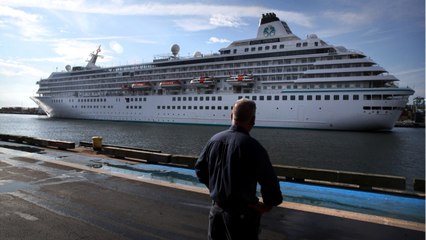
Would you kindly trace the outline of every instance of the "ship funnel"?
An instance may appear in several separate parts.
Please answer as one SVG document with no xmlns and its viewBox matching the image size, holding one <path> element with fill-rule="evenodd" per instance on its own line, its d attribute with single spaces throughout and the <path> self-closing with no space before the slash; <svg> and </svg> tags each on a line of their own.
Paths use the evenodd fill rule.
<svg viewBox="0 0 426 240">
<path fill-rule="evenodd" d="M 262 14 L 262 18 L 260 19 L 258 31 L 257 38 L 266 38 L 287 37 L 294 37 L 298 39 L 300 39 L 298 37 L 294 35 L 285 21 L 280 21 L 280 20 L 276 15 L 275 13 L 264 13 L 266 14 Z"/>
</svg>

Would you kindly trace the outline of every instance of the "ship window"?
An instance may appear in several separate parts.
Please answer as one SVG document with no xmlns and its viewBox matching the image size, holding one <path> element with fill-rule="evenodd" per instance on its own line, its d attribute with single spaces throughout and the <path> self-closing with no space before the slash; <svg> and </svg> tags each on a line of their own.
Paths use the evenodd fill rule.
<svg viewBox="0 0 426 240">
<path fill-rule="evenodd" d="M 364 100 L 371 100 L 371 95 L 364 95 Z"/>
<path fill-rule="evenodd" d="M 172 106 L 172 109 L 176 109 L 176 106 Z"/>
<path fill-rule="evenodd" d="M 198 101 L 198 97 L 194 97 L 194 101 Z"/>
<path fill-rule="evenodd" d="M 294 95 L 291 95 L 290 98 L 290 100 L 294 101 L 296 98 Z"/>
<path fill-rule="evenodd" d="M 222 96 L 219 96 L 218 99 L 218 101 L 222 101 Z"/>
<path fill-rule="evenodd" d="M 202 110 L 203 110 L 203 106 L 199 106 L 199 109 Z"/>
<path fill-rule="evenodd" d="M 157 109 L 160 109 L 160 106 L 157 106 Z M 109 109 L 109 106 L 108 107 Z"/>
<path fill-rule="evenodd" d="M 259 96 L 259 100 L 263 101 L 264 100 L 264 96 Z"/>
<path fill-rule="evenodd" d="M 209 101 L 210 99 L 210 97 L 206 97 L 206 101 Z"/>
<path fill-rule="evenodd" d="M 208 110 L 209 110 L 209 106 L 205 106 L 205 109 Z"/>
<path fill-rule="evenodd" d="M 297 47 L 301 47 L 301 43 L 297 43 L 296 46 Z"/>
<path fill-rule="evenodd" d="M 242 99 L 244 97 L 242 96 L 238 96 L 238 99 Z"/>
<path fill-rule="evenodd" d="M 269 50 L 270 48 L 270 46 L 265 46 L 265 50 Z"/>
<path fill-rule="evenodd" d="M 283 49 L 284 48 L 284 44 L 281 44 L 280 47 L 280 49 Z"/>
<path fill-rule="evenodd" d="M 245 48 L 245 50 L 243 51 L 248 52 L 249 50 L 249 48 Z"/>
<path fill-rule="evenodd" d="M 172 107 L 168 106 L 167 105 L 167 109 L 170 109 Z"/>
<path fill-rule="evenodd" d="M 165 106 L 162 106 L 162 109 L 165 109 Z"/>
<path fill-rule="evenodd" d="M 309 45 L 308 44 L 307 42 L 303 42 L 303 46 L 305 47 Z"/>
<path fill-rule="evenodd" d="M 383 99 L 386 100 L 392 100 L 392 95 L 383 95 Z"/>
<path fill-rule="evenodd" d="M 142 106 L 139 106 L 139 109 L 142 109 Z"/>
<path fill-rule="evenodd" d="M 269 101 L 272 100 L 272 96 L 267 96 L 267 100 Z"/>
<path fill-rule="evenodd" d="M 313 43 L 316 45 L 314 46 L 318 46 L 318 42 Z"/>
<path fill-rule="evenodd" d="M 252 100 L 254 101 L 257 100 L 257 96 L 252 96 Z"/>
<path fill-rule="evenodd" d="M 181 110 L 181 106 L 177 106 L 178 111 L 180 108 Z"/>
<path fill-rule="evenodd" d="M 212 101 L 216 101 L 216 97 L 214 95 L 212 98 Z"/>
<path fill-rule="evenodd" d="M 373 105 L 372 110 L 381 110 L 381 107 L 379 106 L 374 106 Z"/>
<path fill-rule="evenodd" d="M 263 48 L 262 47 L 258 47 L 258 51 L 262 51 Z"/>
<path fill-rule="evenodd" d="M 371 107 L 369 106 L 364 106 L 363 109 L 366 110 L 371 110 Z"/>
<path fill-rule="evenodd" d="M 230 108 L 228 106 L 224 106 L 224 110 L 228 110 Z"/>
<path fill-rule="evenodd" d="M 182 109 L 185 110 L 186 110 L 186 106 L 182 106 Z"/>
<path fill-rule="evenodd" d="M 282 98 L 282 100 L 285 100 L 283 101 L 287 100 L 287 96 L 285 95 L 283 95 Z"/>
<path fill-rule="evenodd" d="M 277 95 L 275 95 L 274 98 L 274 100 L 279 100 L 279 96 Z"/>
<path fill-rule="evenodd" d="M 129 106 L 126 106 L 126 109 L 129 109 Z"/>
<path fill-rule="evenodd" d="M 304 100 L 304 96 L 303 95 L 299 95 L 298 98 L 298 100 Z"/>
<path fill-rule="evenodd" d="M 315 98 L 317 100 L 321 100 L 321 95 L 316 95 Z"/>
<path fill-rule="evenodd" d="M 277 49 L 277 45 L 273 45 L 272 48 L 273 49 Z"/>
<path fill-rule="evenodd" d="M 359 95 L 353 95 L 353 100 L 359 100 Z"/>
<path fill-rule="evenodd" d="M 330 100 L 330 95 L 325 95 L 324 98 L 324 100 Z"/>
<path fill-rule="evenodd" d="M 349 100 L 349 95 L 343 95 L 343 100 Z"/>
<path fill-rule="evenodd" d="M 212 106 L 211 109 L 214 110 L 216 109 L 215 106 Z"/>
<path fill-rule="evenodd" d="M 188 97 L 188 101 L 192 101 L 192 97 Z"/>
<path fill-rule="evenodd" d="M 192 106 L 188 106 L 188 109 L 191 110 L 192 108 Z"/>
<path fill-rule="evenodd" d="M 372 95 L 372 99 L 375 100 L 381 100 L 382 98 L 382 96 L 380 95 Z"/>
<path fill-rule="evenodd" d="M 178 97 L 177 100 L 180 101 L 181 101 L 181 97 Z"/>
<path fill-rule="evenodd" d="M 312 100 L 312 95 L 308 95 L 307 98 L 307 100 Z"/>
<path fill-rule="evenodd" d="M 392 107 L 383 107 L 383 110 L 392 110 Z"/>
<path fill-rule="evenodd" d="M 252 52 L 255 51 L 255 47 L 252 47 L 251 50 Z"/>
<path fill-rule="evenodd" d="M 176 101 L 176 97 L 174 97 L 173 96 L 172 101 Z"/>
<path fill-rule="evenodd" d="M 194 110 L 197 110 L 197 106 L 194 106 Z"/>
<path fill-rule="evenodd" d="M 339 100 L 339 95 L 334 95 L 334 100 Z"/>
<path fill-rule="evenodd" d="M 237 49 L 234 49 L 233 52 L 235 55 L 237 53 Z"/>
<path fill-rule="evenodd" d="M 223 108 L 220 106 L 218 106 L 218 110 L 221 110 Z"/>
</svg>

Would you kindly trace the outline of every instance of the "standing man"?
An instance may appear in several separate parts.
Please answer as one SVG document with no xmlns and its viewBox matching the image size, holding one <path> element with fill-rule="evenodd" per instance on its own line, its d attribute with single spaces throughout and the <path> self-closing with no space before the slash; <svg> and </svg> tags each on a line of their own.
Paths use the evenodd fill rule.
<svg viewBox="0 0 426 240">
<path fill-rule="evenodd" d="M 246 99 L 240 99 L 234 105 L 231 116 L 232 125 L 229 129 L 216 134 L 208 142 L 202 151 L 195 165 L 196 174 L 200 182 L 204 183 L 209 189 L 213 204 L 210 210 L 209 219 L 208 239 L 213 240 L 231 239 L 258 240 L 258 235 L 261 215 L 282 202 L 282 195 L 277 177 L 273 170 L 268 154 L 258 141 L 251 137 L 249 133 L 255 123 L 256 106 L 254 102 Z M 259 201 L 256 192 L 257 183 L 260 184 L 263 203 Z"/>
</svg>

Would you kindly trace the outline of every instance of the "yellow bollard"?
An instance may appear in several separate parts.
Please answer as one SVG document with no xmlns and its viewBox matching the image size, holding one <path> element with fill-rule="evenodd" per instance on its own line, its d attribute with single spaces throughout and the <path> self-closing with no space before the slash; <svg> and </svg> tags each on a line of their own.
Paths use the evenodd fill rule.
<svg viewBox="0 0 426 240">
<path fill-rule="evenodd" d="M 92 141 L 93 149 L 97 151 L 103 150 L 102 149 L 102 137 L 100 136 L 94 136 L 93 138 L 92 136 Z"/>
</svg>

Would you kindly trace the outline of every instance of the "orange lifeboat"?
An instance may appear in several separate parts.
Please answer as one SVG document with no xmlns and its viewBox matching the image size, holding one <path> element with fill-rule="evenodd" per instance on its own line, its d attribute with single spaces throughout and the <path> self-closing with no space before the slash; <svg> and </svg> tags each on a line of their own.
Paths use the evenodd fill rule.
<svg viewBox="0 0 426 240">
<path fill-rule="evenodd" d="M 159 84 L 161 88 L 180 88 L 182 87 L 180 81 L 161 81 L 163 82 L 159 82 L 161 83 Z"/>
<path fill-rule="evenodd" d="M 242 74 L 237 74 L 239 75 L 232 76 L 227 80 L 225 81 L 229 84 L 235 86 L 249 86 L 253 84 L 254 83 L 254 79 L 252 75 Z"/>
<path fill-rule="evenodd" d="M 144 82 L 142 83 L 135 83 L 131 84 L 131 88 L 134 89 L 148 89 L 152 87 L 150 83 Z"/>
<path fill-rule="evenodd" d="M 214 79 L 210 77 L 202 76 L 201 77 L 195 78 L 190 81 L 190 84 L 197 87 L 201 87 L 200 88 L 213 86 L 215 83 Z"/>
</svg>

